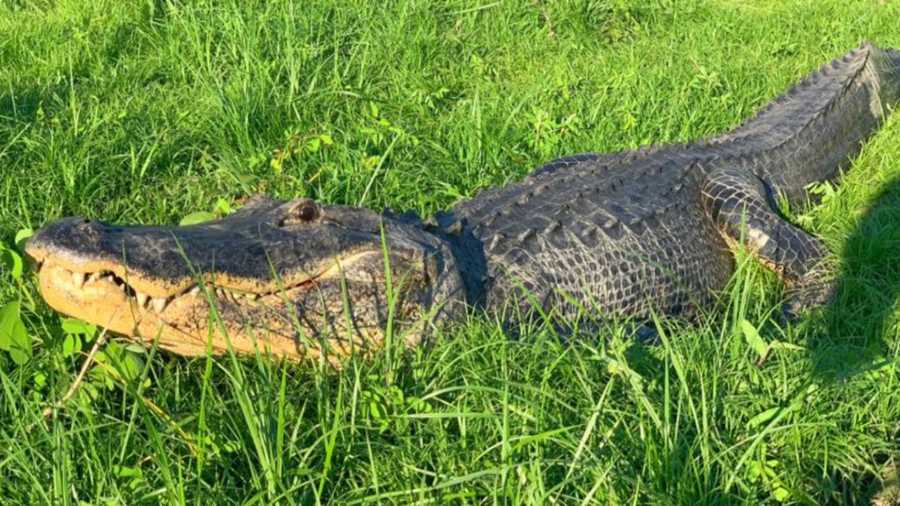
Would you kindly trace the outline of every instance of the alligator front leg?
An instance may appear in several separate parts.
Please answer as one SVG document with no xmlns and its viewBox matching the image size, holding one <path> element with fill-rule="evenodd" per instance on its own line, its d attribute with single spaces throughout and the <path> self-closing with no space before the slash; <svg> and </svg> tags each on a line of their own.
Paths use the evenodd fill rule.
<svg viewBox="0 0 900 506">
<path fill-rule="evenodd" d="M 786 303 L 783 309 L 785 317 L 792 318 L 810 308 L 828 303 L 832 297 L 835 289 L 834 277 L 826 261 L 828 251 L 819 239 L 789 223 L 776 212 L 768 198 L 765 183 L 751 173 L 735 169 L 718 169 L 709 174 L 703 189 L 703 196 L 706 209 L 727 241 L 732 244 L 743 243 L 765 264 L 776 272 L 787 285 L 788 291 Z"/>
</svg>

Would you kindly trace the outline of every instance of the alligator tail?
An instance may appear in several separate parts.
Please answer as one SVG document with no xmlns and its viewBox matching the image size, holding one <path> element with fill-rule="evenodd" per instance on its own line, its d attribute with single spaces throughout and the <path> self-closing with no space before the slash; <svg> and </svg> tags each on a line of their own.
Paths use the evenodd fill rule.
<svg viewBox="0 0 900 506">
<path fill-rule="evenodd" d="M 882 101 L 887 103 L 891 108 L 895 108 L 900 100 L 900 50 L 891 48 L 881 48 L 875 50 L 877 67 L 881 89 L 881 94 Z"/>
</svg>

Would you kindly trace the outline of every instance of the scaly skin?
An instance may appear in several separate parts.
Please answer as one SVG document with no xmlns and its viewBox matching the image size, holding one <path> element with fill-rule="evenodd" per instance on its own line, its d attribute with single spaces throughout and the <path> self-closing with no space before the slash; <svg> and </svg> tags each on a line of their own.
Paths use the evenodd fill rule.
<svg viewBox="0 0 900 506">
<path fill-rule="evenodd" d="M 42 295 L 57 310 L 183 354 L 266 351 L 293 359 L 325 355 L 335 361 L 355 350 L 367 353 L 395 334 L 414 346 L 430 324 L 454 319 L 466 305 L 492 311 L 518 306 L 526 312 L 536 304 L 567 317 L 586 307 L 602 316 L 646 316 L 652 311 L 680 315 L 709 304 L 734 272 L 732 245 L 742 242 L 789 285 L 788 315 L 828 301 L 833 289 L 822 242 L 783 220 L 773 202 L 780 196 L 797 206 L 806 201 L 808 184 L 834 179 L 900 98 L 900 53 L 865 45 L 820 69 L 738 128 L 707 141 L 611 154 L 585 154 L 557 160 L 540 168 L 522 182 L 486 192 L 424 222 L 415 217 L 298 200 L 282 202 L 259 197 L 231 217 L 188 227 L 120 227 L 71 217 L 46 226 L 29 241 L 26 252 L 38 263 Z"/>
</svg>

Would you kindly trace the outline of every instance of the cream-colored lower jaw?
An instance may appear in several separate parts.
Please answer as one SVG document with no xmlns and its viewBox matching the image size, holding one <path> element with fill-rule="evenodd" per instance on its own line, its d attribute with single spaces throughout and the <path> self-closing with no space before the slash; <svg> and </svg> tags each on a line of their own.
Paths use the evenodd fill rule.
<svg viewBox="0 0 900 506">
<path fill-rule="evenodd" d="M 229 348 L 240 354 L 265 352 L 300 360 L 295 340 L 284 335 L 269 333 L 265 336 L 247 336 L 240 327 L 213 325 L 210 333 L 209 300 L 199 291 L 165 299 L 165 304 L 158 303 L 153 299 L 139 301 L 136 295 L 110 278 L 82 279 L 62 267 L 44 264 L 40 270 L 39 283 L 42 296 L 51 307 L 60 312 L 134 339 L 149 346 L 156 341 L 161 348 L 186 356 L 205 355 L 208 351 L 214 354 L 226 353 Z M 311 355 L 308 351 L 303 356 Z"/>
<path fill-rule="evenodd" d="M 140 272 L 131 270 L 121 264 L 102 260 L 90 260 L 74 259 L 69 255 L 50 252 L 32 247 L 29 252 L 42 269 L 60 270 L 65 283 L 80 287 L 87 283 L 105 280 L 115 280 L 120 287 L 125 280 L 141 303 L 149 301 L 155 303 L 158 313 L 167 301 L 185 294 L 197 294 L 200 290 L 196 276 L 167 280 L 157 279 Z M 201 272 L 202 284 L 224 290 L 235 296 L 254 298 L 280 292 L 318 280 L 354 276 L 357 263 L 375 260 L 380 262 L 383 253 L 379 250 L 368 249 L 339 255 L 304 269 L 300 269 L 280 275 L 277 281 L 237 276 L 223 272 Z"/>
<path fill-rule="evenodd" d="M 129 306 L 129 296 L 111 280 L 104 280 L 88 284 L 73 278 L 73 272 L 54 265 L 44 265 L 39 272 L 39 284 L 42 296 L 51 307 L 63 313 L 98 325 L 121 334 L 130 335 L 138 321 Z"/>
<path fill-rule="evenodd" d="M 305 339 L 297 335 L 316 336 L 326 324 L 303 329 L 294 328 L 297 322 L 271 315 L 292 311 L 283 307 L 300 292 L 312 289 L 319 283 L 336 279 L 372 283 L 367 270 L 356 267 L 361 264 L 382 259 L 379 251 L 364 251 L 343 257 L 314 276 L 295 277 L 296 284 L 279 283 L 279 288 L 261 293 L 208 285 L 206 291 L 195 285 L 183 287 L 173 295 L 153 297 L 137 292 L 119 276 L 108 271 L 100 271 L 89 274 L 70 270 L 51 261 L 44 261 L 39 268 L 39 284 L 42 295 L 48 304 L 57 311 L 94 324 L 149 346 L 155 343 L 161 348 L 186 356 L 226 353 L 230 350 L 238 354 L 269 354 L 295 361 L 318 358 L 323 354 L 319 338 Z M 354 321 L 353 330 L 335 331 L 336 338 L 327 339 L 329 352 L 324 354 L 330 363 L 337 366 L 341 356 L 349 355 L 354 349 L 376 349 L 383 340 L 382 329 L 375 325 L 359 325 Z M 224 303 L 230 310 L 228 316 L 211 321 L 210 302 L 220 309 Z M 255 308 L 266 308 L 252 317 L 254 330 L 249 330 L 244 314 Z M 358 343 L 351 345 L 346 338 L 347 333 L 360 334 Z M 266 286 L 254 286 L 258 291 Z"/>
</svg>

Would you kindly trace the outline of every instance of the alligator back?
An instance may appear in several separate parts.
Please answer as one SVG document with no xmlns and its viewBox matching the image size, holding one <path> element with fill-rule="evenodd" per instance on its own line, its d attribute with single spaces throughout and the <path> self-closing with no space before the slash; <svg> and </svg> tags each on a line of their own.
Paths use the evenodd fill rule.
<svg viewBox="0 0 900 506">
<path fill-rule="evenodd" d="M 708 303 L 711 292 L 725 285 L 733 269 L 732 256 L 711 221 L 707 219 L 699 190 L 705 171 L 697 164 L 701 159 L 683 146 L 641 153 L 624 165 L 602 157 L 562 170 L 544 173 L 495 198 L 496 207 L 481 215 L 472 212 L 473 233 L 485 241 L 489 280 L 486 303 L 493 306 L 518 297 L 523 289 L 537 298 L 522 304 L 540 303 L 544 307 L 578 311 L 574 300 L 587 307 L 624 314 L 645 314 L 652 306 L 673 313 Z"/>
<path fill-rule="evenodd" d="M 539 169 L 521 183 L 483 192 L 453 209 L 452 218 L 469 229 L 473 238 L 484 245 L 486 280 L 482 301 L 490 307 L 513 299 L 525 306 L 536 304 L 569 312 L 581 306 L 609 313 L 645 316 L 651 309 L 673 314 L 708 304 L 716 292 L 724 287 L 734 270 L 733 255 L 704 202 L 702 190 L 710 175 L 725 168 L 737 169 L 758 180 L 770 198 L 780 193 L 793 202 L 804 201 L 807 184 L 833 178 L 880 123 L 898 95 L 900 57 L 866 44 L 818 70 L 738 128 L 707 141 L 610 154 L 585 154 L 556 160 Z"/>
</svg>

